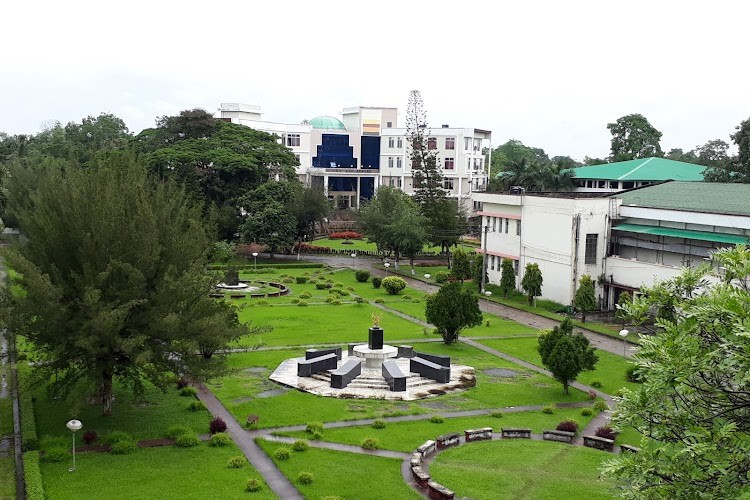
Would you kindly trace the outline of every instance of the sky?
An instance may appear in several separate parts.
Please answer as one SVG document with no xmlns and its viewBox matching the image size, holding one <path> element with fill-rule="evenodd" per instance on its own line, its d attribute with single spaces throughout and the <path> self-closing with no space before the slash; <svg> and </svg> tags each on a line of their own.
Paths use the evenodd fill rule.
<svg viewBox="0 0 750 500">
<path fill-rule="evenodd" d="M 4 4 L 0 34 L 3 57 L 0 66 L 0 132 L 33 134 L 57 120 L 64 124 L 104 112 L 120 116 L 134 133 L 154 125 L 156 117 L 198 107 L 214 112 L 222 101 L 261 105 L 265 120 L 294 123 L 320 115 L 338 116 L 343 107 L 365 106 L 399 107 L 401 127 L 410 89 L 421 90 L 429 125 L 491 129 L 493 147 L 513 138 L 556 155 L 607 157 L 611 136 L 605 125 L 629 113 L 641 113 L 663 134 L 661 147 L 690 149 L 716 138 L 728 141 L 736 125 L 750 117 L 750 71 L 747 37 L 750 2 L 739 0 L 531 1 L 452 2 L 438 1 L 213 1 L 131 0 L 127 2 L 26 0 Z"/>
</svg>

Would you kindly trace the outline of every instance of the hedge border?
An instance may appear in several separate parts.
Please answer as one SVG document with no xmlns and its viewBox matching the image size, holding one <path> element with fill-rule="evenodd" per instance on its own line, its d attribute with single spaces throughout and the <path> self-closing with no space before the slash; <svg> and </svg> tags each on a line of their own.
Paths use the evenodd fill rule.
<svg viewBox="0 0 750 500">
<path fill-rule="evenodd" d="M 275 264 L 271 264 L 263 263 L 261 267 L 257 267 L 257 273 L 266 273 L 275 272 L 279 269 L 295 269 L 318 268 L 325 268 L 327 265 L 320 263 L 295 263 L 291 264 L 287 263 Z M 238 269 L 236 270 L 251 271 L 256 269 L 255 264 L 243 264 L 239 265 L 225 264 L 210 264 L 206 267 L 210 270 L 224 270 L 231 267 Z"/>
<path fill-rule="evenodd" d="M 36 449 L 38 445 L 38 437 L 36 427 L 33 401 L 32 396 L 28 390 L 22 390 L 19 395 L 19 399 L 21 416 L 21 426 L 22 448 L 25 451 Z"/>
<path fill-rule="evenodd" d="M 24 470 L 25 492 L 27 500 L 44 500 L 45 496 L 40 467 L 40 456 L 39 451 L 30 451 L 23 454 Z"/>
</svg>

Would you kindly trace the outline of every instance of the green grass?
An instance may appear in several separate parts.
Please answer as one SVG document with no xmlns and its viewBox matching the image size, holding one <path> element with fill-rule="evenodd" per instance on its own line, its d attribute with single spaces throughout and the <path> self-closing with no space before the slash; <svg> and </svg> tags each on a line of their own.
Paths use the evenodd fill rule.
<svg viewBox="0 0 750 500">
<path fill-rule="evenodd" d="M 310 485 L 295 484 L 305 497 L 316 500 L 328 496 L 336 496 L 344 500 L 417 499 L 421 497 L 403 481 L 400 471 L 401 460 L 321 449 L 311 448 L 304 452 L 293 452 L 289 460 L 281 461 L 273 460 L 279 468 L 290 481 L 295 482 L 299 472 L 311 472 L 314 479 Z M 273 458 L 273 451 L 283 445 L 263 440 L 256 441 L 266 453 Z"/>
<path fill-rule="evenodd" d="M 0 437 L 13 434 L 13 425 L 12 402 L 11 398 L 4 398 L 0 400 Z"/>
<path fill-rule="evenodd" d="M 244 490 L 248 479 L 255 478 L 260 479 L 260 475 L 248 464 L 239 469 L 227 469 L 226 465 L 228 458 L 242 454 L 235 446 L 212 448 L 205 443 L 193 448 L 179 448 L 171 446 L 141 449 L 129 455 L 114 455 L 106 453 L 78 453 L 76 459 L 77 471 L 72 474 L 68 472 L 70 462 L 50 463 L 42 461 L 41 469 L 47 498 L 58 500 L 99 498 L 136 500 L 202 498 L 243 499 L 249 496 Z M 265 485 L 262 492 L 254 494 L 252 498 L 272 499 L 277 497 Z"/>
<path fill-rule="evenodd" d="M 598 349 L 596 353 L 599 359 L 594 370 L 580 373 L 576 381 L 589 385 L 596 380 L 602 383 L 601 391 L 610 394 L 615 394 L 619 388 L 625 387 L 636 390 L 640 384 L 626 381 L 625 374 L 631 363 L 624 358 Z M 537 350 L 538 342 L 536 338 L 512 338 L 514 339 L 482 340 L 483 344 L 541 367 L 542 363 Z"/>
<path fill-rule="evenodd" d="M 365 239 L 355 240 L 332 239 L 328 238 L 324 238 L 320 239 L 317 239 L 310 242 L 312 245 L 330 248 L 338 250 L 359 251 L 377 252 L 377 248 L 375 243 L 372 243 Z M 441 249 L 439 246 L 433 246 L 425 245 L 422 251 L 426 252 L 439 253 Z M 466 246 L 463 248 L 472 250 L 476 247 Z M 352 244 L 344 244 L 344 241 L 348 241 Z M 408 263 L 408 259 L 403 260 Z"/>
<path fill-rule="evenodd" d="M 612 456 L 608 453 L 582 447 L 550 442 L 519 440 L 504 440 L 477 443 L 450 449 L 438 454 L 429 469 L 433 479 L 456 492 L 457 497 L 470 497 L 476 499 L 519 498 L 531 498 L 538 500 L 586 499 L 591 500 L 615 498 L 611 482 L 599 480 L 599 465 Z"/>
<path fill-rule="evenodd" d="M 382 449 L 410 452 L 427 440 L 442 434 L 453 432 L 461 433 L 467 429 L 490 427 L 497 431 L 504 427 L 520 427 L 531 428 L 533 432 L 540 433 L 546 429 L 553 429 L 564 419 L 575 419 L 580 425 L 579 429 L 583 429 L 593 417 L 580 416 L 580 409 L 558 409 L 551 415 L 537 411 L 513 413 L 505 413 L 502 418 L 488 416 L 446 418 L 443 423 L 438 424 L 427 421 L 389 422 L 384 429 L 374 429 L 368 425 L 363 426 L 323 429 L 323 441 L 355 445 L 359 445 L 363 439 L 370 437 L 377 438 Z M 310 435 L 304 431 L 297 432 L 283 432 L 278 435 L 293 437 L 300 439 L 310 439 Z M 439 414 L 439 409 L 433 411 Z"/>
<path fill-rule="evenodd" d="M 14 459 L 11 451 L 11 457 L 5 458 L 0 458 L 0 500 L 10 500 L 16 498 L 15 483 L 16 485 L 15 476 L 15 468 Z"/>
<path fill-rule="evenodd" d="M 303 349 L 263 351 L 233 354 L 229 356 L 229 364 L 233 371 L 211 383 L 211 389 L 227 408 L 240 422 L 244 422 L 249 413 L 260 416 L 259 426 L 266 427 L 292 425 L 315 421 L 326 422 L 406 414 L 436 413 L 424 403 L 440 402 L 450 410 L 486 409 L 513 406 L 546 404 L 552 402 L 575 402 L 587 400 L 585 393 L 573 389 L 569 395 L 564 395 L 560 385 L 551 378 L 530 371 L 464 344 L 445 345 L 441 343 L 416 344 L 417 350 L 437 354 L 449 355 L 454 363 L 472 366 L 478 370 L 476 387 L 463 391 L 455 392 L 425 400 L 410 401 L 358 400 L 325 398 L 294 390 L 272 397 L 258 398 L 256 394 L 279 386 L 267 380 L 270 373 L 286 358 L 303 356 Z M 487 368 L 506 368 L 517 372 L 518 376 L 514 378 L 499 378 L 488 375 L 481 371 Z M 253 368 L 265 367 L 267 371 L 257 372 Z"/>
</svg>

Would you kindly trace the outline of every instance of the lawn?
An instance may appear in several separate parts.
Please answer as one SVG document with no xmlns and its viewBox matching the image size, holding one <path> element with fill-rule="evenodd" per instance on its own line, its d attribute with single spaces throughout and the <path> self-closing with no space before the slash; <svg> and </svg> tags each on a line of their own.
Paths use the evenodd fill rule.
<svg viewBox="0 0 750 500">
<path fill-rule="evenodd" d="M 595 370 L 583 372 L 578 376 L 577 381 L 590 386 L 593 382 L 600 382 L 602 391 L 609 394 L 614 394 L 621 388 L 637 389 L 639 384 L 626 381 L 625 376 L 627 370 L 631 363 L 624 358 L 598 349 L 595 354 L 599 357 Z M 480 340 L 483 344 L 539 366 L 543 366 L 537 350 L 538 342 L 536 338 L 512 338 L 514 339 Z"/>
<path fill-rule="evenodd" d="M 69 462 L 56 463 L 40 462 L 46 497 L 57 500 L 102 498 L 136 500 L 202 498 L 240 499 L 249 497 L 244 488 L 250 478 L 260 479 L 260 475 L 248 464 L 239 469 L 226 468 L 228 458 L 242 454 L 234 445 L 222 448 L 213 448 L 204 443 L 194 448 L 180 448 L 172 446 L 141 449 L 129 455 L 115 455 L 107 453 L 78 453 L 76 459 L 77 472 L 68 473 Z M 252 498 L 272 499 L 277 496 L 265 485 L 262 491 L 254 494 Z"/>
<path fill-rule="evenodd" d="M 569 419 L 577 421 L 582 430 L 593 417 L 581 416 L 581 409 L 556 409 L 552 415 L 536 411 L 512 413 L 506 412 L 499 418 L 490 415 L 473 417 L 445 418 L 442 423 L 434 423 L 429 420 L 387 423 L 385 429 L 375 429 L 370 426 L 361 426 L 324 429 L 322 440 L 358 446 L 366 438 L 377 438 L 381 449 L 410 452 L 427 440 L 446 433 L 457 432 L 462 434 L 464 430 L 489 427 L 498 432 L 503 427 L 518 427 L 531 428 L 533 432 L 540 433 L 546 429 L 554 429 L 562 420 Z M 282 432 L 277 434 L 302 439 L 310 439 L 310 434 L 304 431 Z M 434 410 L 437 415 L 440 410 Z"/>
<path fill-rule="evenodd" d="M 418 499 L 422 497 L 405 483 L 400 472 L 401 460 L 397 459 L 311 448 L 303 452 L 291 452 L 291 457 L 287 460 L 278 460 L 273 457 L 273 452 L 284 445 L 259 439 L 258 443 L 267 454 L 272 457 L 275 463 L 288 479 L 293 482 L 305 497 L 311 499 L 319 499 L 327 497 L 337 497 L 343 500 Z M 297 478 L 300 472 L 310 472 L 313 477 L 312 483 L 307 485 L 299 484 Z"/>
<path fill-rule="evenodd" d="M 311 241 L 310 244 L 316 246 L 325 247 L 338 250 L 345 250 L 355 252 L 362 251 L 377 252 L 377 247 L 375 243 L 370 242 L 366 239 L 352 240 L 323 238 Z M 423 252 L 430 252 L 436 254 L 440 253 L 441 249 L 439 246 L 424 245 Z M 462 245 L 465 250 L 473 252 L 475 247 Z M 343 242 L 348 242 L 352 244 L 346 244 Z M 408 259 L 403 259 L 407 262 L 408 262 Z"/>
<path fill-rule="evenodd" d="M 8 458 L 0 458 L 0 500 L 11 500 L 16 498 L 16 494 L 15 487 L 16 483 L 15 478 L 15 468 L 14 459 L 12 456 Z"/>
<path fill-rule="evenodd" d="M 458 497 L 470 497 L 476 499 L 519 498 L 531 498 L 538 500 L 586 499 L 591 500 L 614 498 L 613 483 L 600 479 L 599 468 L 603 461 L 612 457 L 609 453 L 582 447 L 543 441 L 513 440 L 496 441 L 476 443 L 447 450 L 437 455 L 429 468 L 432 479 L 455 491 Z"/>
</svg>

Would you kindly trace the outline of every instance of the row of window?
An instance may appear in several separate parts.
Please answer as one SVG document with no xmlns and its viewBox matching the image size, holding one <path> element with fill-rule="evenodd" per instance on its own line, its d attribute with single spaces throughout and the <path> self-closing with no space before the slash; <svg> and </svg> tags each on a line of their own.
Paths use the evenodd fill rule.
<svg viewBox="0 0 750 500">
<path fill-rule="evenodd" d="M 389 180 L 389 186 L 391 187 L 395 187 L 402 188 L 402 179 L 399 177 L 395 178 L 391 177 Z"/>
<path fill-rule="evenodd" d="M 388 139 L 388 148 L 403 148 L 403 138 L 390 136 Z M 444 140 L 444 150 L 456 150 L 456 137 L 446 137 Z M 427 143 L 428 149 L 433 150 L 438 149 L 438 138 L 434 137 L 427 137 Z M 478 153 L 481 149 L 481 139 L 474 139 L 473 152 Z M 464 149 L 466 151 L 470 151 L 472 144 L 472 138 L 465 138 Z"/>
<path fill-rule="evenodd" d="M 581 188 L 600 189 L 630 189 L 651 184 L 651 182 L 645 181 L 622 181 L 590 180 L 581 179 L 576 181 L 576 186 Z"/>
<path fill-rule="evenodd" d="M 490 255 L 488 258 L 490 270 L 501 270 L 502 258 L 498 256 Z M 519 260 L 513 260 L 513 267 L 515 275 L 518 275 L 519 269 Z"/>
<path fill-rule="evenodd" d="M 393 168 L 395 163 L 395 168 L 402 168 L 402 157 L 388 157 L 388 167 Z M 443 168 L 446 170 L 454 170 L 455 166 L 455 158 L 445 158 Z"/>
<path fill-rule="evenodd" d="M 509 233 L 510 220 L 512 220 L 508 218 L 494 217 L 488 217 L 487 223 L 489 227 L 489 231 L 502 233 L 503 232 L 507 234 Z M 521 235 L 521 221 L 516 219 L 515 223 L 516 235 L 519 236 Z"/>
</svg>

